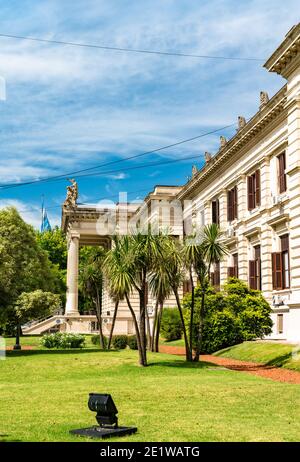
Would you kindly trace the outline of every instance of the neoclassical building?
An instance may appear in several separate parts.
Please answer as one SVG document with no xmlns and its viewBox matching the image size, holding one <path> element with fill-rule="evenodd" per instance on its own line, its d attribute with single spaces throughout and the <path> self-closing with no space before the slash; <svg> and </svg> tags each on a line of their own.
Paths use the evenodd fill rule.
<svg viewBox="0 0 300 462">
<path fill-rule="evenodd" d="M 258 110 L 248 122 L 239 115 L 235 136 L 228 140 L 221 136 L 219 151 L 214 155 L 206 153 L 204 166 L 198 171 L 194 168 L 191 179 L 183 186 L 157 186 L 146 198 L 142 204 L 116 204 L 110 208 L 115 212 L 118 227 L 122 225 L 122 220 L 158 222 L 161 226 L 165 225 L 161 210 L 161 203 L 173 201 L 182 205 L 183 215 L 180 219 L 171 213 L 168 224 L 172 234 L 181 238 L 186 231 L 186 223 L 198 226 L 213 222 L 219 223 L 225 234 L 230 255 L 213 268 L 212 281 L 216 286 L 223 284 L 228 276 L 236 276 L 245 281 L 253 288 L 261 290 L 271 306 L 274 325 L 271 338 L 295 342 L 300 341 L 300 23 L 289 31 L 283 41 L 263 66 L 270 72 L 275 72 L 286 79 L 286 83 L 270 100 L 266 92 L 261 92 Z M 76 205 L 76 200 L 63 206 L 62 227 L 68 238 L 68 289 L 65 315 L 52 318 L 29 328 L 30 332 L 42 332 L 57 324 L 63 330 L 90 332 L 97 328 L 94 315 L 80 315 L 78 309 L 78 250 L 80 245 L 110 245 L 112 230 L 100 231 L 109 210 L 102 207 Z M 118 316 L 117 331 L 129 333 L 134 332 L 127 306 L 123 303 Z M 105 325 L 109 333 L 113 305 L 106 291 L 105 296 Z M 154 305 L 155 301 L 149 299 L 149 314 Z M 169 299 L 168 306 L 173 302 Z"/>
</svg>

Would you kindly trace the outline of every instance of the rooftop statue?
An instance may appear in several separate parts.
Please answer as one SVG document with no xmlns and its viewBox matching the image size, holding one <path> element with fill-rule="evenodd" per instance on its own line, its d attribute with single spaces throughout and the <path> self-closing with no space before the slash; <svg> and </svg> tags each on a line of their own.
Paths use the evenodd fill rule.
<svg viewBox="0 0 300 462">
<path fill-rule="evenodd" d="M 240 130 L 246 125 L 246 121 L 245 117 L 241 116 L 238 116 L 238 130 Z"/>
<path fill-rule="evenodd" d="M 269 101 L 269 97 L 267 92 L 263 91 L 261 91 L 260 94 L 260 108 L 264 107 L 268 102 Z"/>
<path fill-rule="evenodd" d="M 227 140 L 224 136 L 220 136 L 220 147 L 221 149 L 224 148 L 227 142 Z"/>
<path fill-rule="evenodd" d="M 198 169 L 194 164 L 192 167 L 192 177 L 193 177 L 197 174 L 198 170 Z"/>
<path fill-rule="evenodd" d="M 212 158 L 212 157 L 211 153 L 207 152 L 206 151 L 204 155 L 205 159 L 205 162 L 208 163 Z"/>
<path fill-rule="evenodd" d="M 71 185 L 67 186 L 67 196 L 63 205 L 67 208 L 75 208 L 78 197 L 78 187 L 77 182 L 73 179 L 69 179 L 69 180 L 71 183 Z"/>
</svg>

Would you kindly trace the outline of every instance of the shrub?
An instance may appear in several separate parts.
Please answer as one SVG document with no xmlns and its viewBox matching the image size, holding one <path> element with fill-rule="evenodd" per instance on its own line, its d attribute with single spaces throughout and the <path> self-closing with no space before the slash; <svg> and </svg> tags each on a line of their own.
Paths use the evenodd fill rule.
<svg viewBox="0 0 300 462">
<path fill-rule="evenodd" d="M 92 334 L 91 340 L 92 344 L 96 345 L 100 345 L 100 339 L 99 334 L 94 334 L 93 336 Z M 104 344 L 104 348 L 106 349 L 108 345 L 108 341 L 107 337 L 104 336 L 103 338 Z"/>
<path fill-rule="evenodd" d="M 135 350 L 139 349 L 138 348 L 137 340 L 136 335 L 131 335 L 133 336 L 128 336 L 128 340 L 127 343 L 130 349 Z"/>
<path fill-rule="evenodd" d="M 84 336 L 79 334 L 67 333 L 62 333 L 58 332 L 58 333 L 44 335 L 41 340 L 41 344 L 47 348 L 51 349 L 56 348 L 66 349 L 73 348 L 81 348 L 84 346 L 85 340 Z"/>
<path fill-rule="evenodd" d="M 235 278 L 230 278 L 224 286 L 223 290 L 219 292 L 215 292 L 210 288 L 207 293 L 205 301 L 205 310 L 202 343 L 202 352 L 211 353 L 220 349 L 228 347 L 244 341 L 262 337 L 271 333 L 272 325 L 272 321 L 270 316 L 271 310 L 270 306 L 259 291 L 253 290 L 248 287 L 246 283 Z M 193 343 L 196 347 L 199 319 L 199 312 L 201 300 L 201 294 L 198 286 L 195 290 L 195 313 L 193 331 Z M 187 330 L 189 330 L 189 321 L 191 302 L 191 294 L 187 294 L 183 300 L 183 306 L 187 311 L 185 315 L 185 319 Z"/>
<path fill-rule="evenodd" d="M 115 349 L 125 349 L 127 345 L 128 341 L 128 337 L 125 335 L 114 335 L 112 339 L 112 344 Z"/>
<path fill-rule="evenodd" d="M 182 329 L 180 317 L 179 312 L 176 308 L 165 308 L 163 311 L 161 325 L 161 333 L 163 337 L 164 337 L 166 341 L 171 341 L 180 339 L 182 334 Z"/>
</svg>

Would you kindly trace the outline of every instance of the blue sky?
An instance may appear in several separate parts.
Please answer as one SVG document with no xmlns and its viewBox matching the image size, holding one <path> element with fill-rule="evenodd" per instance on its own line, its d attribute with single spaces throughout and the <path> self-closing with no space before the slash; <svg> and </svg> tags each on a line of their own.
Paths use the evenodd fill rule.
<svg viewBox="0 0 300 462">
<path fill-rule="evenodd" d="M 29 42 L 0 37 L 0 75 L 6 82 L 7 100 L 0 102 L 0 183 L 20 182 L 89 167 L 153 149 L 233 123 L 239 114 L 249 118 L 258 110 L 260 90 L 268 91 L 271 96 L 284 84 L 284 80 L 262 68 L 263 62 L 251 61 L 211 60 L 126 53 Z M 293 24 L 299 21 L 295 14 L 298 9 L 298 0 L 255 0 L 244 2 L 233 0 L 194 1 L 190 0 L 79 0 L 23 1 L 1 0 L 0 5 L 0 34 L 24 35 L 49 39 L 93 43 L 110 46 L 184 52 L 197 54 L 267 58 L 273 51 Z M 190 174 L 192 163 L 202 166 L 204 151 L 216 152 L 219 145 L 219 133 L 162 152 L 112 166 L 117 173 L 78 179 L 81 203 L 95 203 L 104 196 L 111 200 L 120 191 L 135 192 L 128 199 L 142 198 L 156 184 L 184 184 Z M 65 200 L 66 180 L 0 190 L 0 208 L 11 204 L 18 207 L 24 219 L 39 227 L 41 197 L 44 193 L 51 224 L 60 224 L 60 205 Z M 193 161 L 126 171 L 126 167 L 163 160 L 176 159 L 199 154 L 199 158 Z M 229 137 L 236 131 L 232 128 L 221 133 Z"/>
</svg>

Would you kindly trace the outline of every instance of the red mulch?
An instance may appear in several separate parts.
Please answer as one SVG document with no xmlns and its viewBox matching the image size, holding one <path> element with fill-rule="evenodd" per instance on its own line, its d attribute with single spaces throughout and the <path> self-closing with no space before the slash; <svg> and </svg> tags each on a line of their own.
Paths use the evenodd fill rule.
<svg viewBox="0 0 300 462">
<path fill-rule="evenodd" d="M 35 348 L 32 346 L 28 346 L 30 345 L 23 346 L 22 344 L 21 350 L 17 350 L 17 351 L 28 350 L 32 350 Z M 7 345 L 6 350 L 9 351 L 13 350 L 13 346 L 8 346 Z"/>
<path fill-rule="evenodd" d="M 225 358 L 208 355 L 201 355 L 201 361 L 213 363 L 227 368 L 232 370 L 245 372 L 266 378 L 276 381 L 296 384 L 300 384 L 300 373 L 292 370 L 265 365 L 257 363 Z M 163 353 L 178 355 L 185 355 L 185 347 L 176 347 L 164 345 L 160 345 L 160 352 Z"/>
</svg>

